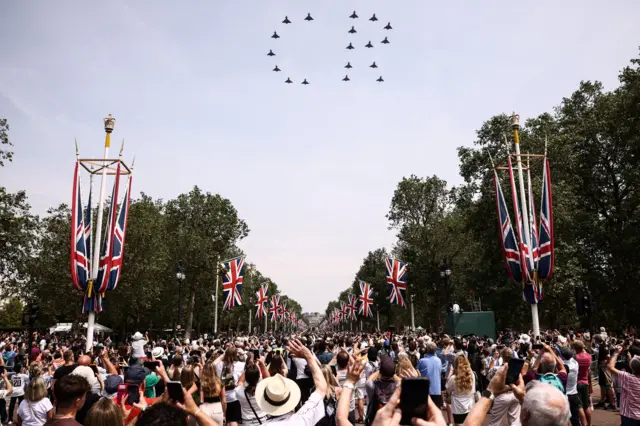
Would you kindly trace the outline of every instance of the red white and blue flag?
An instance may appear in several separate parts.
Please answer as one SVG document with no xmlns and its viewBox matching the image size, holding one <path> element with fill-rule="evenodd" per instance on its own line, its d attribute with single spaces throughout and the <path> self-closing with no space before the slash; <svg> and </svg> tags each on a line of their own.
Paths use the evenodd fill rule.
<svg viewBox="0 0 640 426">
<path fill-rule="evenodd" d="M 340 312 L 341 322 L 346 322 L 348 318 L 348 310 L 347 305 L 345 302 L 341 302 L 340 307 Z"/>
<path fill-rule="evenodd" d="M 72 282 L 75 288 L 79 290 L 85 290 L 90 277 L 89 272 L 89 258 L 88 253 L 91 248 L 86 245 L 84 215 L 83 210 L 80 184 L 79 163 L 76 162 L 74 176 L 72 206 L 72 214 L 71 221 L 72 225 L 71 242 L 71 268 Z"/>
<path fill-rule="evenodd" d="M 271 321 L 276 322 L 279 320 L 280 302 L 279 296 L 275 295 L 271 297 L 271 306 L 270 310 L 271 316 Z"/>
<path fill-rule="evenodd" d="M 118 193 L 120 176 L 120 164 L 118 164 L 115 181 L 114 184 L 108 214 L 109 214 L 107 224 L 105 235 L 100 255 L 98 274 L 95 283 L 94 282 L 95 290 L 99 293 L 103 293 L 108 289 L 111 267 L 111 254 L 112 240 L 115 228 Z"/>
<path fill-rule="evenodd" d="M 538 277 L 541 279 L 550 279 L 553 273 L 554 263 L 554 235 L 553 222 L 552 199 L 551 179 L 550 174 L 549 161 L 545 158 L 543 173 L 542 196 L 540 219 L 540 235 L 539 239 L 540 249 L 540 255 L 538 263 Z"/>
<path fill-rule="evenodd" d="M 268 309 L 268 283 L 264 283 L 266 284 L 261 285 L 259 289 L 256 293 L 257 302 L 255 306 L 257 307 L 256 313 L 256 317 L 261 318 L 267 315 Z"/>
<path fill-rule="evenodd" d="M 121 204 L 115 224 L 114 233 L 112 237 L 111 256 L 110 274 L 107 291 L 110 291 L 116 288 L 120 278 L 123 264 L 125 240 L 130 202 L 130 193 L 132 177 L 131 174 L 127 181 L 123 200 Z"/>
<path fill-rule="evenodd" d="M 529 234 L 531 237 L 531 247 L 534 266 L 537 270 L 537 265 L 539 258 L 539 249 L 538 245 L 539 237 L 536 216 L 535 209 L 535 205 L 531 182 L 531 175 L 530 170 L 527 170 L 528 184 L 528 195 L 529 223 Z"/>
<path fill-rule="evenodd" d="M 243 283 L 244 267 L 245 257 L 240 256 L 238 257 L 227 261 L 222 264 L 224 274 L 222 275 L 224 303 L 223 309 L 230 310 L 235 307 L 242 305 L 242 301 L 241 294 Z"/>
<path fill-rule="evenodd" d="M 390 293 L 389 300 L 391 304 L 397 304 L 406 309 L 406 304 L 404 298 L 404 293 L 407 287 L 406 280 L 406 263 L 395 259 L 385 258 L 386 270 L 386 279 Z"/>
<path fill-rule="evenodd" d="M 289 313 L 286 308 L 286 302 L 283 302 L 280 306 L 280 312 L 279 310 L 280 320 L 283 324 L 284 323 L 289 319 Z"/>
<path fill-rule="evenodd" d="M 525 227 L 529 225 L 524 223 L 518 201 L 518 193 L 516 188 L 512 164 L 510 156 L 508 158 L 508 164 L 514 211 L 516 215 L 516 219 L 520 254 L 521 268 L 524 272 L 525 283 L 530 283 L 534 281 L 534 275 L 535 267 L 529 245 L 526 240 Z"/>
<path fill-rule="evenodd" d="M 84 219 L 85 232 L 86 259 L 87 257 L 89 277 L 91 276 L 92 240 L 92 188 L 90 188 L 87 207 L 86 207 Z"/>
<path fill-rule="evenodd" d="M 503 255 L 508 273 L 511 279 L 518 282 L 522 282 L 522 273 L 520 257 L 518 246 L 503 193 L 498 176 L 494 169 L 494 179 L 499 226 Z"/>
<path fill-rule="evenodd" d="M 361 294 L 359 298 L 360 304 L 358 313 L 363 316 L 368 317 L 373 317 L 372 307 L 374 293 L 371 285 L 363 281 L 359 281 L 360 290 Z"/>
<path fill-rule="evenodd" d="M 347 306 L 349 318 L 351 321 L 355 321 L 357 318 L 357 314 L 358 306 L 357 308 L 358 298 L 354 295 L 349 293 L 348 298 L 348 306 Z"/>
</svg>

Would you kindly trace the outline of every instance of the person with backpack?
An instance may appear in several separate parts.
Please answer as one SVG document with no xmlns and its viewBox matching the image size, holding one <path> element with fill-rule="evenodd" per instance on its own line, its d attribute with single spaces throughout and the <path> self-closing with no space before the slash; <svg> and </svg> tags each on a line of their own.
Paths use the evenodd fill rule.
<svg viewBox="0 0 640 426">
<path fill-rule="evenodd" d="M 373 422 L 379 409 L 386 405 L 391 398 L 399 384 L 400 380 L 395 374 L 395 365 L 392 359 L 388 356 L 382 356 L 379 361 L 380 366 L 379 370 L 368 377 L 365 387 L 369 403 L 365 420 L 365 426 L 370 426 Z"/>
<path fill-rule="evenodd" d="M 567 372 L 563 362 L 556 354 L 554 350 L 547 344 L 543 344 L 543 352 L 534 365 L 533 370 L 529 370 L 523 377 L 525 383 L 535 380 L 550 384 L 564 394 L 565 392 L 567 381 Z"/>
</svg>

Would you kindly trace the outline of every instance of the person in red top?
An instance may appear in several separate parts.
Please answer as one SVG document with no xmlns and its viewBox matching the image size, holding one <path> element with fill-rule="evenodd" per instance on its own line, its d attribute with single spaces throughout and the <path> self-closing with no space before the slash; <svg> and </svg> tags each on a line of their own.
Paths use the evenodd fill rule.
<svg viewBox="0 0 640 426">
<path fill-rule="evenodd" d="M 571 343 L 572 348 L 575 352 L 575 359 L 578 363 L 579 368 L 578 371 L 577 387 L 578 395 L 581 401 L 585 414 L 588 426 L 592 425 L 590 397 L 591 390 L 590 373 L 590 368 L 592 361 L 591 355 L 586 352 L 584 344 L 582 340 L 577 340 Z"/>
<path fill-rule="evenodd" d="M 33 341 L 35 342 L 32 342 L 32 349 L 31 347 L 29 356 L 30 362 L 34 362 L 37 361 L 39 356 L 40 356 L 41 352 L 38 346 L 37 342 Z"/>
</svg>

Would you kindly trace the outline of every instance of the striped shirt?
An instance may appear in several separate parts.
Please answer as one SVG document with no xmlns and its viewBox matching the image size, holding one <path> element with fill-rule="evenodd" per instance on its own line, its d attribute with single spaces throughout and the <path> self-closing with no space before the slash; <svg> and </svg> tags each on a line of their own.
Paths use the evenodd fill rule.
<svg viewBox="0 0 640 426">
<path fill-rule="evenodd" d="M 640 421 L 640 377 L 621 371 L 618 373 L 618 379 L 621 389 L 620 415 L 638 421 Z"/>
</svg>

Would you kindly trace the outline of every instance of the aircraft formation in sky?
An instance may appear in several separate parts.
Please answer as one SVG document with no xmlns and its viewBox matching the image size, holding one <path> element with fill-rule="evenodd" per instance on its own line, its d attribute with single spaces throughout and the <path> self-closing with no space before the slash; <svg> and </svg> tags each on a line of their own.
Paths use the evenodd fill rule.
<svg viewBox="0 0 640 426">
<path fill-rule="evenodd" d="M 346 32 L 351 35 L 358 33 L 355 25 L 351 25 L 351 29 Z M 367 44 L 363 46 L 368 49 L 372 49 L 376 46 L 370 39 Z M 310 12 L 303 20 L 308 22 L 315 21 Z M 294 23 L 288 18 L 288 14 L 281 23 L 287 25 Z M 349 17 L 351 19 L 360 19 L 355 9 Z M 388 31 L 392 30 L 391 21 L 381 29 Z M 351 51 L 356 49 L 352 41 L 346 47 L 347 50 Z M 369 19 L 370 22 L 375 22 L 379 20 L 374 12 L 373 14 Z M 387 45 L 391 43 L 386 35 L 380 44 Z M 277 54 L 273 52 L 277 49 L 270 49 L 266 56 L 274 57 Z M 354 68 L 350 61 L 344 66 L 348 71 Z M 281 38 L 275 30 L 271 38 L 277 40 Z M 284 82 L 287 84 L 291 84 L 295 82 L 289 76 Z M 369 67 L 377 70 L 378 66 L 374 60 Z M 272 71 L 275 72 L 279 72 L 283 71 L 276 64 Z M 346 82 L 352 81 L 348 74 L 341 81 Z M 310 83 L 305 77 L 301 83 L 303 85 L 309 85 Z M 385 81 L 381 75 L 376 81 L 380 83 Z"/>
</svg>

